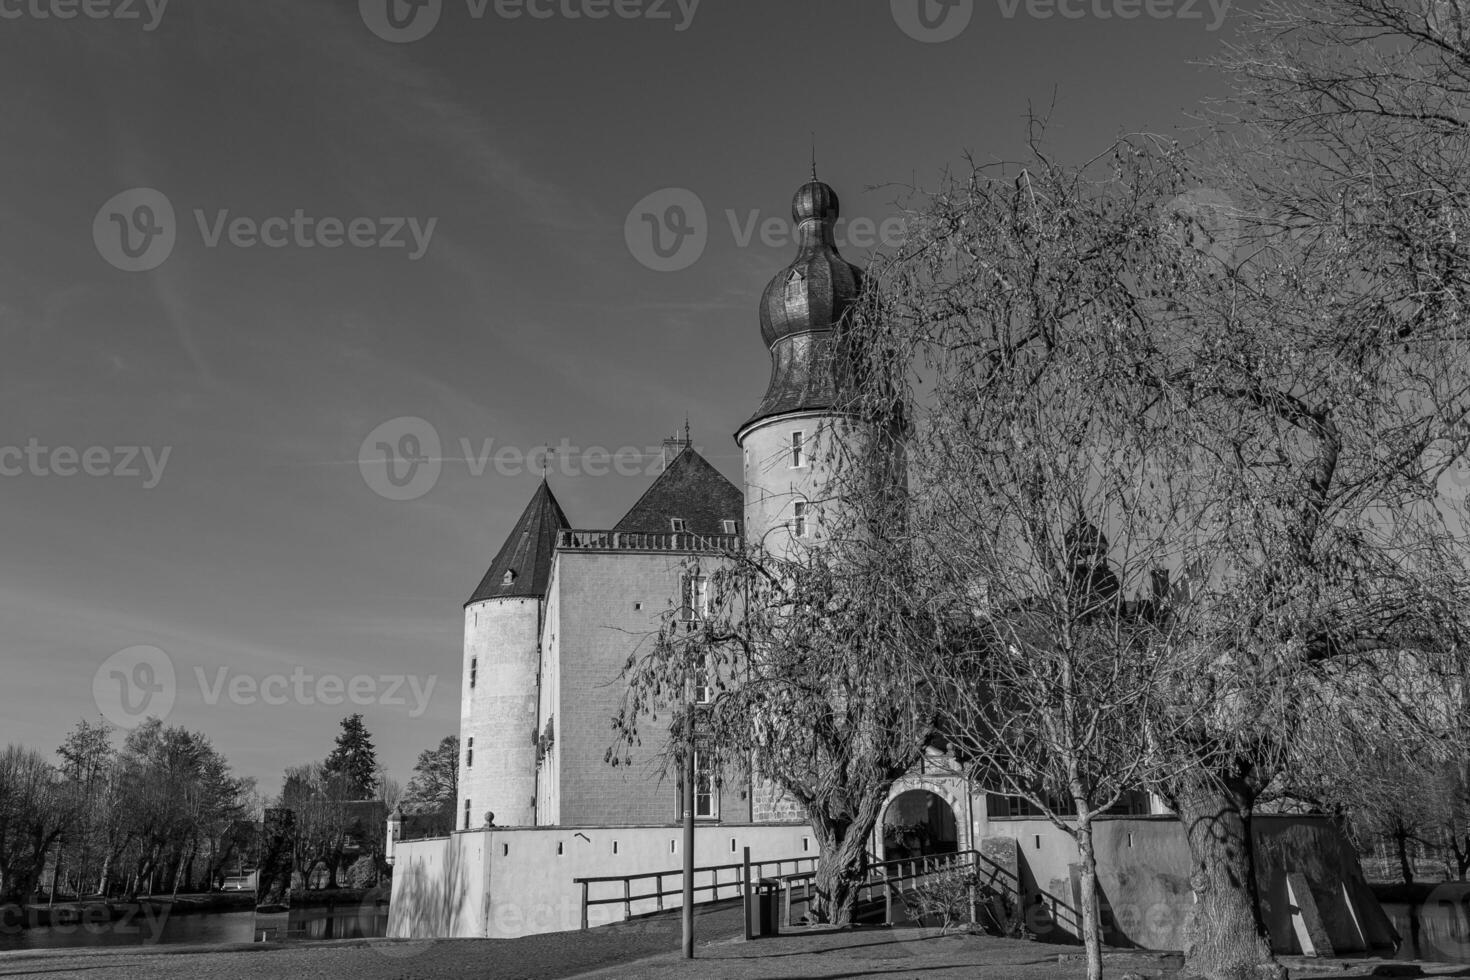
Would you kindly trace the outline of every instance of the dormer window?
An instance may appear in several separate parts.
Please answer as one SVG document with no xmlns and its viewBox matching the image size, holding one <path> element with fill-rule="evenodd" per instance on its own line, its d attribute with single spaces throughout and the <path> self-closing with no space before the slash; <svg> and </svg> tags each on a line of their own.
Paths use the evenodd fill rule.
<svg viewBox="0 0 1470 980">
<path fill-rule="evenodd" d="M 514 584 L 516 577 L 514 570 L 507 570 L 504 574 L 502 582 L 503 586 L 508 586 Z"/>
<path fill-rule="evenodd" d="M 722 523 L 722 532 L 726 535 L 734 535 L 738 533 L 737 526 L 737 522 L 733 520 L 724 520 Z"/>
<path fill-rule="evenodd" d="M 804 431 L 798 430 L 792 433 L 791 444 L 791 468 L 800 468 L 807 465 L 804 443 Z"/>
<path fill-rule="evenodd" d="M 671 528 L 674 533 L 683 533 L 686 529 L 685 521 L 680 518 L 671 518 Z"/>
</svg>

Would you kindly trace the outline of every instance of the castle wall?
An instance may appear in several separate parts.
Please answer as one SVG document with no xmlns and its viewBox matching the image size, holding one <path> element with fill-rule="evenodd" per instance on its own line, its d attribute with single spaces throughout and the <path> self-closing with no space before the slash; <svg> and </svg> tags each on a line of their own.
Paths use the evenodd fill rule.
<svg viewBox="0 0 1470 980">
<path fill-rule="evenodd" d="M 464 829 L 465 802 L 469 801 L 472 827 L 482 825 L 486 811 L 493 812 L 498 826 L 534 825 L 533 797 L 536 791 L 536 749 L 532 739 L 537 723 L 538 632 L 542 601 L 531 597 L 486 600 L 466 608 L 460 739 L 459 798 L 455 816 L 457 828 Z M 473 765 L 468 764 L 469 739 L 473 739 Z M 476 664 L 471 684 L 472 662 Z"/>
<path fill-rule="evenodd" d="M 1251 818 L 1261 910 L 1276 952 L 1288 954 L 1302 951 L 1292 924 L 1292 904 L 1287 897 L 1286 876 L 1293 872 L 1304 873 L 1337 953 L 1391 944 L 1391 926 L 1364 879 L 1355 854 L 1328 819 L 1314 816 L 1258 815 Z M 1110 943 L 1165 950 L 1182 948 L 1182 929 L 1195 901 L 1189 881 L 1191 861 L 1182 825 L 1174 816 L 1102 817 L 1093 825 L 1100 891 L 1106 907 L 1105 934 Z M 1033 903 L 1046 894 L 1076 909 L 1072 868 L 1078 861 L 1074 840 L 1044 818 L 990 819 L 987 842 L 1006 837 L 1016 842 L 1023 887 Z M 1029 928 L 1045 940 L 1053 927 L 1075 935 L 1075 919 L 1065 907 L 1051 925 L 1051 916 L 1033 911 L 1026 917 Z"/>
<path fill-rule="evenodd" d="M 661 887 L 673 891 L 681 886 L 683 834 L 671 827 L 569 827 L 477 830 L 431 840 L 400 843 L 396 851 L 388 926 L 389 938 L 510 938 L 525 935 L 580 929 L 582 888 L 572 879 L 669 871 Z M 751 847 L 752 861 L 785 860 L 781 873 L 796 871 L 793 858 L 815 859 L 817 845 L 806 825 L 723 825 L 701 827 L 696 833 L 695 866 L 712 867 L 741 863 L 744 847 Z M 695 884 L 730 883 L 717 897 L 722 900 L 739 897 L 737 869 L 696 874 Z M 592 928 L 626 919 L 622 902 L 589 906 L 588 923 Z M 621 882 L 589 884 L 590 899 L 621 897 Z M 658 901 L 651 898 L 631 903 L 634 917 L 658 910 Z M 656 878 L 634 882 L 633 892 L 646 894 L 657 890 Z M 673 893 L 662 900 L 665 909 L 679 908 L 682 896 Z M 677 922 L 661 921 L 651 927 L 678 929 Z M 698 892 L 696 902 L 714 900 L 712 892 Z"/>
<path fill-rule="evenodd" d="M 644 743 L 633 752 L 633 765 L 609 766 L 604 756 L 615 743 L 612 720 L 622 706 L 626 686 L 620 675 L 630 656 L 649 652 L 664 616 L 678 598 L 685 570 L 683 555 L 666 553 L 563 551 L 558 554 L 555 573 L 558 629 L 548 632 L 547 641 L 555 647 L 555 715 L 556 822 L 567 825 L 675 823 L 681 818 L 678 782 L 671 776 L 663 779 L 657 756 L 666 748 L 668 715 L 639 724 Z M 727 773 L 720 795 L 720 820 L 746 822 L 751 820 L 748 780 L 742 773 Z"/>
</svg>

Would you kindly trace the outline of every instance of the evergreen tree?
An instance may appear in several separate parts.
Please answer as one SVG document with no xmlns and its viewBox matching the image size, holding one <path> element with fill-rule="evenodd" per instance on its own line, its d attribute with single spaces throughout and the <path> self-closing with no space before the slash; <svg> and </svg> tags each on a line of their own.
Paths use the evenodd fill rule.
<svg viewBox="0 0 1470 980">
<path fill-rule="evenodd" d="M 323 764 L 326 772 L 344 777 L 349 792 L 354 799 L 369 799 L 377 786 L 377 761 L 371 737 L 364 724 L 361 713 L 357 713 L 343 719 L 334 749 Z"/>
</svg>

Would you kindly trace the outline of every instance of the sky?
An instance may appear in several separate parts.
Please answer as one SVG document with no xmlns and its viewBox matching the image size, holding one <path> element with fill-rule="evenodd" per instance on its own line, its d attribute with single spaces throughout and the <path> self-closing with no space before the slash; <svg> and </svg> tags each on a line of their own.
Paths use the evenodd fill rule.
<svg viewBox="0 0 1470 980">
<path fill-rule="evenodd" d="M 758 403 L 770 371 L 756 312 L 761 289 L 792 257 L 789 200 L 816 163 L 843 200 L 843 255 L 858 262 L 884 239 L 908 186 L 932 187 L 946 168 L 1021 156 L 1029 113 L 1050 114 L 1049 143 L 1062 158 L 1091 158 L 1121 132 L 1184 133 L 1202 99 L 1223 93 L 1222 79 L 1198 63 L 1219 51 L 1231 32 L 1209 0 L 415 0 L 309 0 L 0 0 L 0 663 L 0 740 L 51 753 L 77 720 L 153 715 L 207 734 L 239 772 L 276 794 L 284 767 L 326 757 L 343 716 L 361 711 L 389 774 L 405 784 L 418 753 L 458 730 L 463 605 L 542 477 L 541 447 L 559 447 L 547 475 L 574 526 L 610 527 L 652 481 L 662 440 L 689 422 L 697 448 L 738 484 L 734 431 Z"/>
</svg>

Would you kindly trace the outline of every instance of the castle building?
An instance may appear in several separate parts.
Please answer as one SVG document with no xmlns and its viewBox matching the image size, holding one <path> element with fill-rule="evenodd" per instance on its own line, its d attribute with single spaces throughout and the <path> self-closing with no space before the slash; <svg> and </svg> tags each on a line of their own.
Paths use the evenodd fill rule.
<svg viewBox="0 0 1470 980">
<path fill-rule="evenodd" d="M 665 467 L 623 518 L 607 531 L 574 529 L 548 483 L 543 480 L 465 606 L 458 822 L 463 830 L 481 826 L 638 825 L 671 821 L 679 817 L 679 786 L 654 766 L 663 744 L 652 734 L 632 767 L 611 767 L 605 760 L 613 739 L 611 720 L 621 705 L 620 671 L 641 645 L 650 643 L 676 599 L 694 607 L 707 597 L 707 576 L 687 582 L 689 558 L 729 550 L 749 538 L 779 551 L 819 535 L 822 441 L 836 419 L 831 364 L 837 326 L 858 297 L 862 272 L 839 256 L 833 233 L 840 206 L 834 190 L 814 178 L 797 192 L 793 205 L 798 255 L 767 286 L 760 304 L 761 335 L 772 356 L 768 391 L 735 436 L 743 454 L 743 488 L 737 488 L 695 450 L 688 437 L 665 442 Z M 802 815 L 770 789 L 717 780 L 696 762 L 696 816 L 707 822 L 797 821 Z"/>
<path fill-rule="evenodd" d="M 813 175 L 792 203 L 799 245 L 794 260 L 774 276 L 760 299 L 760 327 L 773 364 L 765 394 L 734 436 L 743 454 L 743 486 L 737 488 L 694 449 L 688 433 L 665 443 L 664 466 L 644 493 L 611 529 L 578 530 L 543 479 L 465 604 L 457 830 L 448 837 L 400 842 L 390 822 L 388 853 L 394 864 L 389 936 L 503 937 L 570 929 L 664 909 L 672 893 L 629 898 L 627 875 L 666 887 L 681 856 L 682 787 L 660 765 L 668 738 L 649 725 L 630 765 L 609 765 L 626 663 L 651 645 L 670 613 L 696 618 L 708 592 L 704 569 L 747 541 L 778 555 L 822 539 L 829 439 L 864 439 L 862 424 L 839 410 L 834 380 L 840 328 L 861 294 L 862 271 L 842 258 L 835 243 L 838 195 Z M 930 748 L 917 768 L 893 784 L 869 852 L 887 859 L 975 849 L 1009 876 L 1033 931 L 1032 911 L 1067 932 L 1066 910 L 1079 907 L 1076 841 L 1022 800 L 990 792 L 966 779 L 944 752 Z M 1391 932 L 1348 848 L 1331 824 L 1317 817 L 1261 816 L 1252 821 L 1262 907 L 1277 951 L 1297 951 L 1302 869 L 1313 868 L 1310 888 L 1337 949 L 1364 949 Z M 1188 850 L 1178 820 L 1141 798 L 1127 811 L 1100 818 L 1094 829 L 1101 895 L 1115 914 L 1109 940 L 1148 948 L 1177 949 L 1191 905 Z M 742 774 L 710 772 L 695 753 L 696 862 L 707 886 L 748 846 L 756 860 L 810 861 L 817 857 L 804 816 L 783 794 Z M 594 906 L 591 881 L 619 887 Z"/>
</svg>

